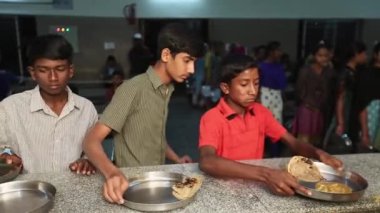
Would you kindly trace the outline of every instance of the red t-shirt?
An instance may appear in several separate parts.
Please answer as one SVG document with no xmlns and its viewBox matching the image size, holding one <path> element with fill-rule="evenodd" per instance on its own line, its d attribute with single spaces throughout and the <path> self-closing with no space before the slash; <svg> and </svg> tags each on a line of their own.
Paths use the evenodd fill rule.
<svg viewBox="0 0 380 213">
<path fill-rule="evenodd" d="M 247 110 L 244 117 L 238 114 L 225 102 L 224 98 L 221 98 L 217 106 L 211 109 L 202 116 L 200 124 L 200 130 L 199 147 L 208 145 L 213 147 L 217 150 L 217 155 L 232 160 L 259 159 L 263 158 L 264 150 L 264 139 L 266 135 L 274 141 L 278 141 L 287 131 L 273 116 L 271 112 L 259 103 L 253 103 Z"/>
</svg>

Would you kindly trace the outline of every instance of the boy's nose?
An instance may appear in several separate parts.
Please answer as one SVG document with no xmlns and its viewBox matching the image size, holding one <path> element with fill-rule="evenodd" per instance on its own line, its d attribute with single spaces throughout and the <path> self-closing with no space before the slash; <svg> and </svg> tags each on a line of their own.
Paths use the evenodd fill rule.
<svg viewBox="0 0 380 213">
<path fill-rule="evenodd" d="M 193 74 L 194 74 L 195 70 L 194 62 L 190 63 L 189 62 L 188 73 Z"/>
<path fill-rule="evenodd" d="M 49 79 L 52 80 L 56 80 L 57 79 L 57 75 L 55 71 L 53 70 L 50 71 Z"/>
<path fill-rule="evenodd" d="M 252 83 L 249 88 L 249 94 L 256 95 L 257 93 L 257 91 L 254 85 Z"/>
</svg>

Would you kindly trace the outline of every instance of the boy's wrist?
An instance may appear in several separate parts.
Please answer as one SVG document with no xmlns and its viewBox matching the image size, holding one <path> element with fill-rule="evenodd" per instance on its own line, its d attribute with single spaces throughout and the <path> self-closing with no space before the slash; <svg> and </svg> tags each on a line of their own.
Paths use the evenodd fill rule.
<svg viewBox="0 0 380 213">
<path fill-rule="evenodd" d="M 271 173 L 272 169 L 263 167 L 261 167 L 257 173 L 258 175 L 259 173 L 258 180 L 258 181 L 262 182 L 267 183 L 269 178 L 271 175 Z"/>
<path fill-rule="evenodd" d="M 327 153 L 326 152 L 320 149 L 316 149 L 315 153 L 318 160 L 322 162 L 324 160 L 322 160 L 325 155 L 326 157 Z"/>
</svg>

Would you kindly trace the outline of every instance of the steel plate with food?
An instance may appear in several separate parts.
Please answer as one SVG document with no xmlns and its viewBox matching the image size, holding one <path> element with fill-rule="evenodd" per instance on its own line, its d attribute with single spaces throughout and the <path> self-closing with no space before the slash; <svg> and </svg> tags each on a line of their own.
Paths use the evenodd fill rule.
<svg viewBox="0 0 380 213">
<path fill-rule="evenodd" d="M 173 173 L 158 171 L 154 172 L 148 172 L 134 178 L 129 179 L 129 186 L 124 195 L 125 200 L 124 205 L 132 209 L 143 211 L 166 211 L 184 207 L 194 200 L 195 195 L 201 186 L 203 178 L 199 176 L 189 177 L 179 173 Z"/>
<path fill-rule="evenodd" d="M 18 213 L 24 212 L 47 212 L 53 207 L 56 188 L 52 185 L 50 183 L 38 181 L 13 181 L 9 182 L 0 184 L 0 212 L 7 212 Z"/>
<path fill-rule="evenodd" d="M 362 176 L 357 173 L 350 171 L 339 172 L 327 165 L 321 162 L 316 162 L 300 156 L 297 156 L 292 158 L 288 165 L 288 171 L 296 177 L 301 185 L 305 187 L 311 191 L 311 195 L 305 194 L 299 191 L 297 193 L 304 196 L 320 200 L 342 202 L 355 201 L 362 197 L 368 186 L 367 181 Z"/>
</svg>

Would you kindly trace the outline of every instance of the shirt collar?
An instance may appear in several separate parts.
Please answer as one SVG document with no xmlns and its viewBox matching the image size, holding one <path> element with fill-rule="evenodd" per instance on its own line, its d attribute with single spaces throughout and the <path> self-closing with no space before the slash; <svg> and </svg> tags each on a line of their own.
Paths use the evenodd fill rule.
<svg viewBox="0 0 380 213">
<path fill-rule="evenodd" d="M 152 66 L 149 66 L 149 67 L 146 73 L 147 73 L 148 77 L 152 84 L 155 90 L 159 89 L 160 87 L 164 85 L 161 80 L 157 74 L 154 70 Z M 171 82 L 168 86 L 169 92 L 172 92 L 174 89 L 174 87 L 172 83 Z"/>
<path fill-rule="evenodd" d="M 49 108 L 46 103 L 43 99 L 41 95 L 39 86 L 36 86 L 32 91 L 30 106 L 30 108 L 31 112 L 35 112 L 41 110 L 45 110 L 48 108 Z M 75 101 L 74 95 L 71 90 L 67 85 L 66 87 L 66 91 L 68 91 L 68 102 L 65 104 L 68 106 L 66 106 L 70 111 L 75 108 L 79 109 L 81 108 L 81 104 L 77 101 Z"/>
<path fill-rule="evenodd" d="M 237 112 L 236 112 L 226 103 L 225 98 L 221 98 L 217 106 L 222 114 L 226 119 L 231 120 L 235 118 L 238 114 Z M 250 115 L 254 116 L 255 115 L 254 110 L 254 104 L 256 103 L 254 103 L 250 105 L 247 110 L 248 111 Z"/>
</svg>

